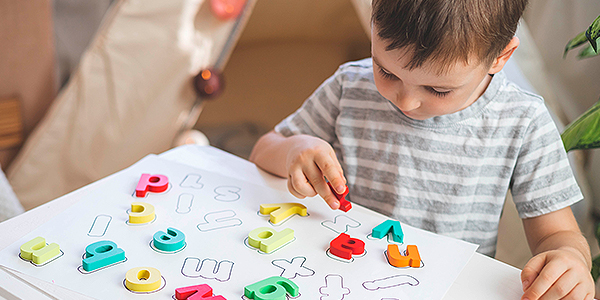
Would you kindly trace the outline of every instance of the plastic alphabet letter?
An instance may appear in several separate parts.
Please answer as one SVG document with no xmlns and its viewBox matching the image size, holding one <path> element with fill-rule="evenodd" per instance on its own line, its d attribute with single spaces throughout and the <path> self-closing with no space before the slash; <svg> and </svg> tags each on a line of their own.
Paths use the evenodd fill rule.
<svg viewBox="0 0 600 300">
<path fill-rule="evenodd" d="M 203 284 L 199 285 L 178 288 L 175 291 L 175 298 L 178 300 L 227 300 L 222 296 L 214 296 L 212 288 L 207 284 Z"/>
<path fill-rule="evenodd" d="M 177 251 L 181 249 L 185 246 L 185 237 L 184 233 L 174 228 L 169 227 L 166 233 L 162 231 L 156 232 L 153 237 L 153 244 L 155 248 L 162 251 L 171 252 Z"/>
<path fill-rule="evenodd" d="M 388 258 L 390 264 L 396 267 L 406 267 L 411 266 L 409 267 L 417 268 L 421 266 L 421 260 L 420 255 L 418 249 L 416 245 L 407 245 L 406 251 L 407 255 L 405 256 L 401 254 L 399 250 L 398 245 L 394 244 L 388 244 L 387 254 Z"/>
<path fill-rule="evenodd" d="M 169 183 L 168 178 L 164 175 L 153 175 L 145 173 L 141 175 L 140 179 L 136 188 L 136 197 L 145 197 L 148 192 L 160 193 L 166 191 L 168 187 Z"/>
<path fill-rule="evenodd" d="M 353 255 L 360 255 L 364 253 L 365 249 L 365 243 L 361 240 L 356 238 L 352 238 L 348 235 L 342 232 L 340 235 L 330 242 L 330 253 L 338 257 L 349 260 L 351 259 Z"/>
<path fill-rule="evenodd" d="M 160 271 L 158 269 L 150 267 L 137 267 L 131 269 L 126 273 L 125 284 L 128 289 L 135 292 L 152 292 L 157 290 L 161 287 L 162 283 L 162 279 Z"/>
<path fill-rule="evenodd" d="M 248 241 L 249 245 L 262 251 L 266 253 L 269 253 L 277 249 L 290 241 L 294 239 L 294 230 L 287 228 L 279 232 L 276 231 L 268 227 L 260 227 L 251 231 L 248 236 Z"/>
<path fill-rule="evenodd" d="M 47 245 L 45 239 L 42 237 L 37 237 L 21 245 L 20 250 L 20 256 L 24 259 L 31 261 L 36 264 L 42 264 L 61 254 L 59 244 L 54 243 Z"/>
<path fill-rule="evenodd" d="M 286 294 L 288 294 L 292 297 L 297 297 L 299 294 L 299 287 L 294 282 L 289 279 L 278 276 L 274 276 L 244 287 L 244 296 L 251 299 L 258 300 L 286 300 Z"/>
<path fill-rule="evenodd" d="M 154 206 L 148 203 L 142 202 L 133 202 L 131 205 L 131 209 L 129 213 L 129 223 L 136 224 L 141 224 L 148 223 L 154 220 L 155 216 L 155 210 Z"/>
<path fill-rule="evenodd" d="M 404 234 L 400 222 L 396 220 L 387 220 L 382 223 L 374 228 L 371 235 L 375 238 L 381 239 L 389 233 L 391 232 L 393 240 L 399 243 L 403 243 Z"/>
<path fill-rule="evenodd" d="M 339 201 L 340 205 L 339 209 L 345 212 L 348 212 L 352 207 L 352 203 L 345 199 L 349 192 L 349 190 L 347 186 L 345 186 L 345 190 L 342 194 L 338 194 L 334 189 L 330 182 L 327 182 L 328 185 L 333 193 Z"/>
<path fill-rule="evenodd" d="M 98 269 L 104 267 L 123 261 L 126 259 L 124 250 L 117 247 L 116 243 L 111 241 L 105 240 L 93 243 L 87 246 L 85 250 L 85 257 L 82 261 L 82 266 L 84 270 L 90 272 Z"/>
<path fill-rule="evenodd" d="M 297 214 L 301 216 L 307 216 L 307 207 L 299 203 L 276 203 L 274 204 L 260 204 L 260 213 L 264 215 L 270 214 L 270 219 L 271 223 L 276 224 L 284 220 L 294 214 Z"/>
</svg>

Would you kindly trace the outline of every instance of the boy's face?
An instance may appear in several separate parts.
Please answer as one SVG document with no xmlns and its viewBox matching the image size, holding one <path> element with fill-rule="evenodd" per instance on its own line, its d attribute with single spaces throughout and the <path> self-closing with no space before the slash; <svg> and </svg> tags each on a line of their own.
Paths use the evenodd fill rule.
<svg viewBox="0 0 600 300">
<path fill-rule="evenodd" d="M 372 34 L 372 52 L 374 80 L 379 93 L 394 104 L 407 116 L 413 119 L 420 120 L 453 113 L 461 110 L 474 103 L 485 90 L 491 78 L 488 74 L 490 68 L 480 64 L 466 64 L 458 62 L 451 66 L 448 72 L 438 75 L 435 71 L 437 66 L 427 62 L 421 67 L 410 70 L 405 68 L 410 58 L 403 49 L 386 51 L 387 44 L 376 34 L 377 30 L 373 29 Z"/>
</svg>

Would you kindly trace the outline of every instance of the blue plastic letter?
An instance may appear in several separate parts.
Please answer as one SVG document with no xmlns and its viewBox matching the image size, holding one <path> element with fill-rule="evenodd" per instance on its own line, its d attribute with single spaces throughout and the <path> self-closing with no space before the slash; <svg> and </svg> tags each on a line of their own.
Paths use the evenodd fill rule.
<svg viewBox="0 0 600 300">
<path fill-rule="evenodd" d="M 391 230 L 393 240 L 399 243 L 403 243 L 404 234 L 401 225 L 399 221 L 395 220 L 387 220 L 382 223 L 374 228 L 373 227 L 372 233 L 372 237 L 380 239 L 387 235 Z"/>
<path fill-rule="evenodd" d="M 85 257 L 82 262 L 83 270 L 90 272 L 103 267 L 119 262 L 123 261 L 126 259 L 124 250 L 117 247 L 116 243 L 111 241 L 106 240 L 93 243 L 87 246 L 85 250 L 86 252 Z"/>
<path fill-rule="evenodd" d="M 153 243 L 154 247 L 161 251 L 172 252 L 177 251 L 181 249 L 185 246 L 185 237 L 184 233 L 174 228 L 169 227 L 166 233 L 162 231 L 156 232 L 153 237 Z"/>
</svg>

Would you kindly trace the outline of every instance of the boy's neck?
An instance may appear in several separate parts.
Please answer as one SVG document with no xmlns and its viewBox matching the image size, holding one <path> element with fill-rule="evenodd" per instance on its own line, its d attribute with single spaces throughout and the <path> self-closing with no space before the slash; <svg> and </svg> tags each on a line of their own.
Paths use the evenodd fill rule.
<svg viewBox="0 0 600 300">
<path fill-rule="evenodd" d="M 464 109 L 468 107 L 477 101 L 485 92 L 491 81 L 493 77 L 493 74 L 487 74 L 475 90 L 472 95 L 469 99 L 466 104 L 463 108 Z"/>
</svg>

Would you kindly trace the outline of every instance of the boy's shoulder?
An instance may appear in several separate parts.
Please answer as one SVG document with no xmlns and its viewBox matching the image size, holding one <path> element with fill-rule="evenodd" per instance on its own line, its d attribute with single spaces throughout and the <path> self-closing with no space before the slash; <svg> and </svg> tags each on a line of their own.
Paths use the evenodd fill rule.
<svg viewBox="0 0 600 300">
<path fill-rule="evenodd" d="M 516 83 L 509 79 L 504 71 L 500 71 L 495 77 L 499 77 L 499 95 L 507 98 L 511 98 L 513 102 L 514 101 L 531 101 L 532 103 L 541 104 L 544 102 L 543 98 L 539 95 L 533 92 L 527 90 L 523 88 Z"/>
<path fill-rule="evenodd" d="M 524 89 L 514 82 L 508 79 L 504 71 L 502 71 L 494 76 L 493 84 L 496 84 L 497 91 L 493 98 L 493 103 L 498 106 L 506 108 L 507 110 L 516 112 L 516 110 L 522 111 L 531 117 L 538 112 L 543 109 L 547 110 L 544 100 L 541 96 L 530 91 Z"/>
</svg>

